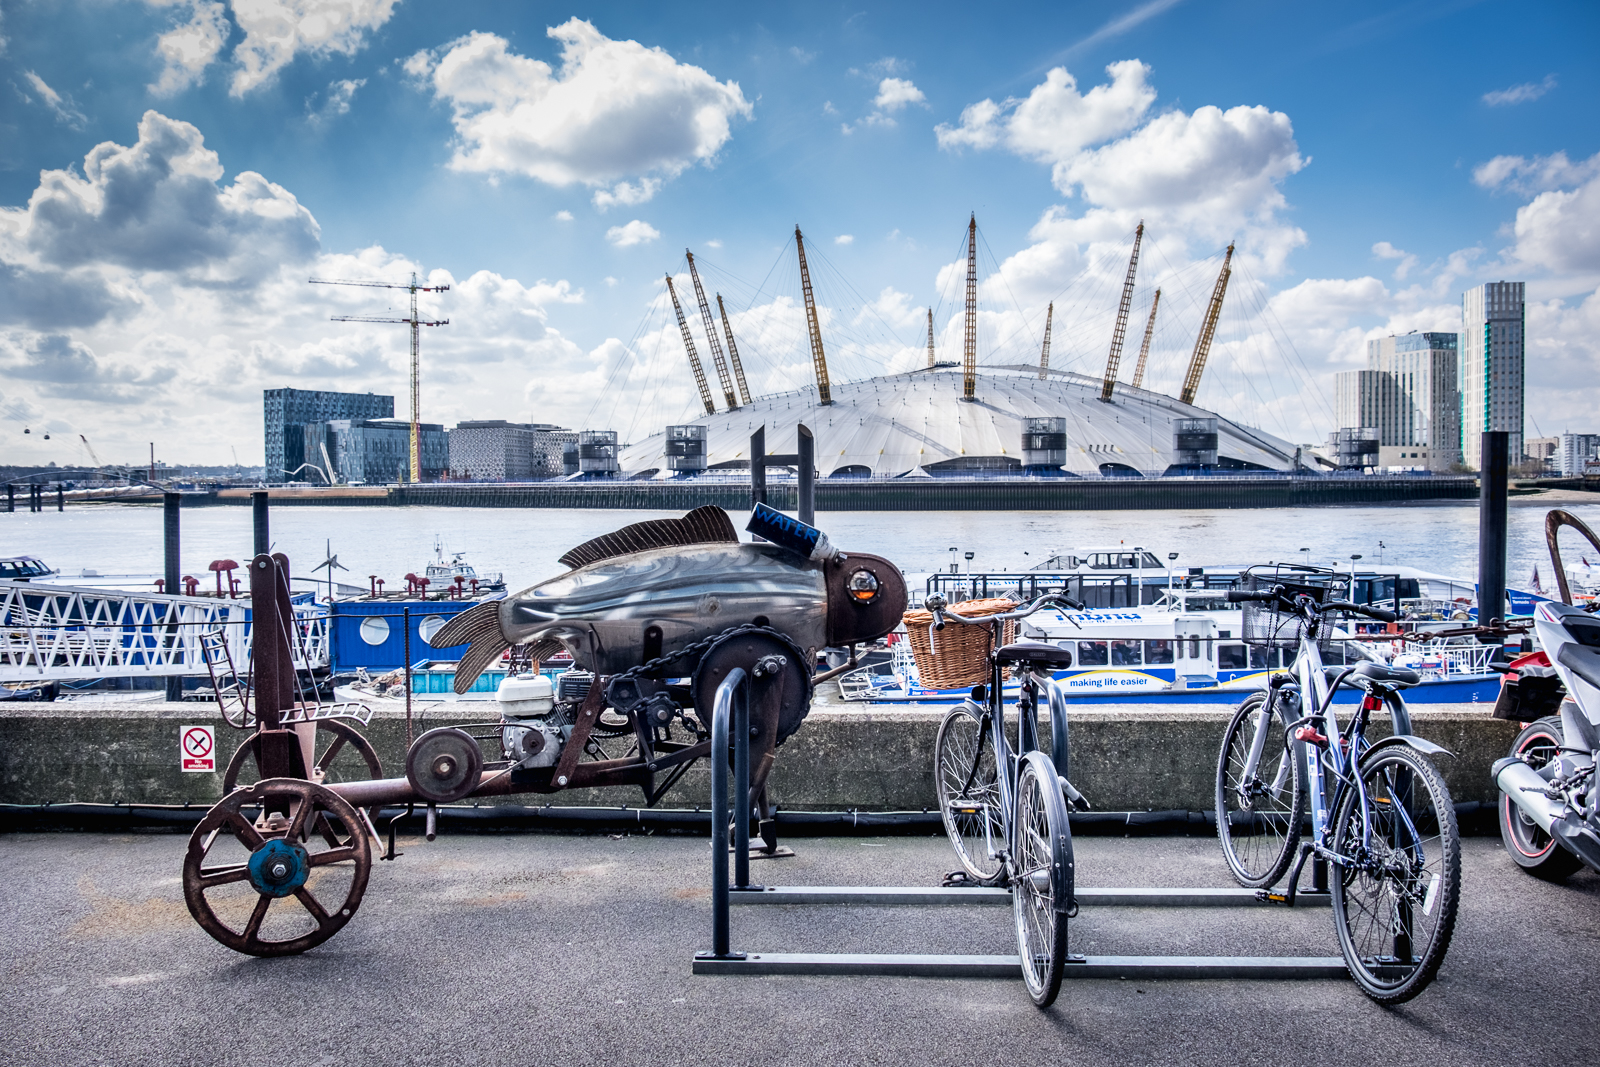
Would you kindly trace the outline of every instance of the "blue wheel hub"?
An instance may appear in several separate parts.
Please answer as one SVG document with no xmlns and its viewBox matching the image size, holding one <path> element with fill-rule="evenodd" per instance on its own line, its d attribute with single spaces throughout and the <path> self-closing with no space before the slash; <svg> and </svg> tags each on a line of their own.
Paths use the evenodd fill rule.
<svg viewBox="0 0 1600 1067">
<path fill-rule="evenodd" d="M 309 862 L 307 853 L 301 846 L 288 843 L 280 839 L 268 840 L 252 854 L 247 864 L 251 884 L 260 893 L 274 897 L 285 897 L 304 885 L 309 873 Z"/>
</svg>

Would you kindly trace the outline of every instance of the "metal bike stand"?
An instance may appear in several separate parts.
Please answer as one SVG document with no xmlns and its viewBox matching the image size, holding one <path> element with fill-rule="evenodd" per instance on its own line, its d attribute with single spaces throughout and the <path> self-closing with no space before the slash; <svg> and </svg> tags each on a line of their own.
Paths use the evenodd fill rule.
<svg viewBox="0 0 1600 1067">
<path fill-rule="evenodd" d="M 1020 978 L 1021 960 L 1015 955 L 971 954 L 813 953 L 736 952 L 731 949 L 730 905 L 979 906 L 1010 905 L 1010 891 L 996 888 L 866 887 L 765 887 L 750 883 L 748 850 L 749 794 L 749 677 L 739 668 L 727 675 L 715 694 L 712 728 L 712 876 L 713 950 L 695 955 L 691 972 L 697 975 L 828 975 L 969 978 Z M 1303 979 L 1349 977 L 1342 957 L 1071 956 L 1067 959 L 1063 977 L 1083 979 Z M 1083 889 L 1074 894 L 1081 907 L 1262 907 L 1251 889 Z M 732 740 L 737 804 L 733 804 L 735 883 L 729 886 L 729 770 L 725 754 Z M 1326 903 L 1326 897 L 1311 896 L 1305 903 Z"/>
</svg>

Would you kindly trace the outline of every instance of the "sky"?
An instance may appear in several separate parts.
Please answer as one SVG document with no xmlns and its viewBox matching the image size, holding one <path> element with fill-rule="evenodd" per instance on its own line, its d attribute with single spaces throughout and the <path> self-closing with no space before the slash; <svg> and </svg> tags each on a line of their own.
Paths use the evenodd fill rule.
<svg viewBox="0 0 1600 1067">
<path fill-rule="evenodd" d="M 1137 340 L 1161 288 L 1146 387 L 1175 394 L 1228 244 L 1234 267 L 1198 404 L 1300 443 L 1334 429 L 1333 373 L 1365 366 L 1365 341 L 1395 332 L 1458 329 L 1462 290 L 1492 279 L 1527 281 L 1527 436 L 1600 430 L 1600 6 L 1453 0 L 1313 5 L 1248 0 L 864 5 L 419 4 L 414 0 L 0 0 L 0 463 L 49 463 L 126 462 L 261 463 L 261 390 L 288 386 L 394 394 L 406 414 L 407 327 L 329 320 L 338 315 L 397 318 L 409 313 L 404 291 L 312 284 L 310 278 L 450 286 L 420 297 L 423 316 L 450 323 L 422 330 L 422 420 L 502 419 L 617 431 L 634 441 L 702 411 L 663 276 L 671 274 L 719 408 L 721 394 L 684 254 L 693 251 L 713 315 L 721 293 L 753 394 L 796 390 L 812 380 L 793 234 L 802 228 L 833 377 L 851 379 L 922 365 L 931 307 L 938 358 L 960 359 L 967 219 L 978 219 L 980 363 L 1037 363 L 1049 315 L 1052 367 L 1102 375 L 1137 224 L 1145 225 L 1128 334 Z"/>
</svg>

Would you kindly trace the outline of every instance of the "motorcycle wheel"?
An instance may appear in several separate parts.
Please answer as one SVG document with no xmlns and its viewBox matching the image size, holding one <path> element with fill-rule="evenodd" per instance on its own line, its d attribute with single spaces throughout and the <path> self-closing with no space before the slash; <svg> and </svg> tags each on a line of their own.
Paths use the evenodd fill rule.
<svg viewBox="0 0 1600 1067">
<path fill-rule="evenodd" d="M 1512 859 L 1528 873 L 1547 881 L 1562 881 L 1582 867 L 1581 861 L 1556 841 L 1502 792 L 1498 799 L 1500 831 L 1505 849 Z M 1548 716 L 1527 725 L 1517 737 L 1509 754 L 1520 757 L 1537 771 L 1556 756 L 1563 737 L 1559 716 Z"/>
</svg>

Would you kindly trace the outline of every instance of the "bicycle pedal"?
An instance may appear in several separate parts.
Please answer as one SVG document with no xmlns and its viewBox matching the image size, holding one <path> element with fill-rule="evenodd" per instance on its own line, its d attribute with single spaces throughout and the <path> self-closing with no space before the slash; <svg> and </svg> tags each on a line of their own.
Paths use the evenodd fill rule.
<svg viewBox="0 0 1600 1067">
<path fill-rule="evenodd" d="M 1288 904 L 1289 900 L 1287 893 L 1276 893 L 1269 890 L 1262 889 L 1258 889 L 1255 894 L 1255 898 L 1258 902 L 1265 903 Z"/>
</svg>

